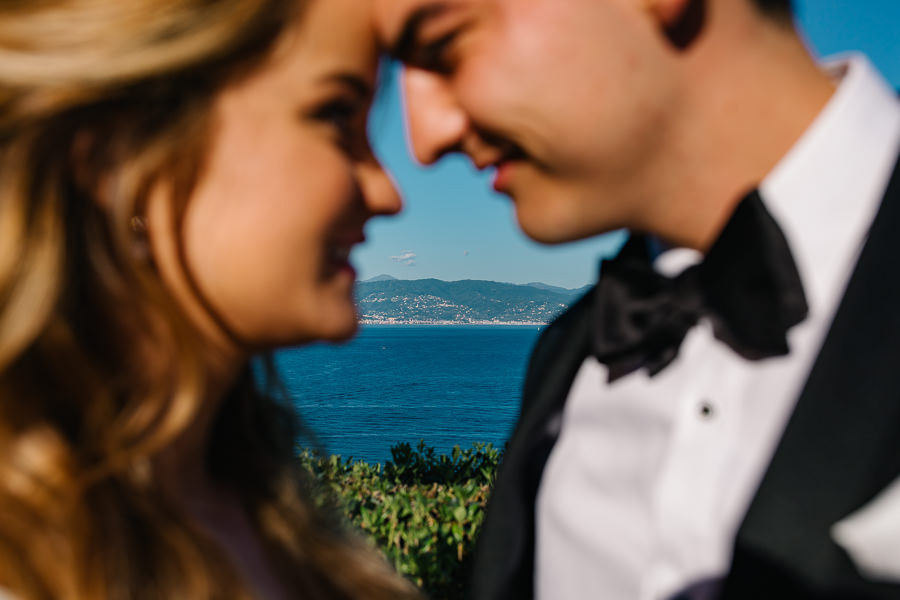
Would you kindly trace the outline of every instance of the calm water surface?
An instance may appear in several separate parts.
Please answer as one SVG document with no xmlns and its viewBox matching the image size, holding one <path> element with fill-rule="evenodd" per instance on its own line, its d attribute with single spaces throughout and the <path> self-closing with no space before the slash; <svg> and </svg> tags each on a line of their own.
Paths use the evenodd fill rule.
<svg viewBox="0 0 900 600">
<path fill-rule="evenodd" d="M 318 345 L 276 353 L 276 363 L 306 424 L 315 431 L 328 452 L 380 463 L 390 458 L 389 447 L 404 440 L 414 445 L 421 439 L 443 453 L 455 446 L 469 447 L 473 442 L 504 444 L 518 415 L 522 382 L 528 357 L 541 329 L 536 326 L 456 326 L 374 325 L 363 327 L 356 339 L 342 346 Z"/>
</svg>

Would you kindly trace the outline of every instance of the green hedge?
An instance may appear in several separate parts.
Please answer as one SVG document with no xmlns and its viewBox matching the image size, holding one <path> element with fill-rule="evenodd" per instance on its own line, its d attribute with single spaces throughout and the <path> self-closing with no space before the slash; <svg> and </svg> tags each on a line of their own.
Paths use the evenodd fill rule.
<svg viewBox="0 0 900 600">
<path fill-rule="evenodd" d="M 440 455 L 420 441 L 415 450 L 406 442 L 391 448 L 392 459 L 383 466 L 334 456 L 324 457 L 306 450 L 301 452 L 300 459 L 325 490 L 333 494 L 351 522 L 363 530 L 400 572 L 418 585 L 434 600 L 446 600 L 462 598 L 474 544 L 483 521 L 485 507 L 502 452 L 490 444 L 477 444 L 466 450 L 455 447 L 450 455 Z"/>
</svg>

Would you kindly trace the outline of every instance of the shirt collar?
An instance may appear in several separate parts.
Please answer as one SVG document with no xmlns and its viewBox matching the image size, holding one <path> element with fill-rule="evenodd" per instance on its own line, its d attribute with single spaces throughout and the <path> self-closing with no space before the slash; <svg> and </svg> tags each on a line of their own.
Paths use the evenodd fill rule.
<svg viewBox="0 0 900 600">
<path fill-rule="evenodd" d="M 840 291 L 834 287 L 846 281 L 835 276 L 839 273 L 847 273 L 856 260 L 896 162 L 900 138 L 900 102 L 891 88 L 862 54 L 850 54 L 825 62 L 822 68 L 840 82 L 832 97 L 807 130 L 758 187 L 767 208 L 781 227 L 791 246 L 812 309 L 820 299 L 829 298 Z"/>
<path fill-rule="evenodd" d="M 900 104 L 894 92 L 862 54 L 849 54 L 824 62 L 823 69 L 839 82 L 836 91 L 811 125 L 759 186 L 761 198 L 789 241 L 812 310 L 816 309 L 820 299 L 834 297 L 839 279 L 835 274 L 849 271 L 865 239 L 865 234 L 876 212 L 896 160 L 900 141 Z M 657 270 L 671 276 L 702 260 L 700 252 L 685 248 L 674 248 L 661 254 L 654 263 Z"/>
</svg>

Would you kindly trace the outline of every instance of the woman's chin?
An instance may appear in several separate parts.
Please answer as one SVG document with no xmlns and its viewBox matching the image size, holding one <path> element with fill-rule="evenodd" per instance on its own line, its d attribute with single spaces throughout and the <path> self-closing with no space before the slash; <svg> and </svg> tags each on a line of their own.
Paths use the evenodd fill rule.
<svg viewBox="0 0 900 600">
<path fill-rule="evenodd" d="M 345 342 L 353 338 L 357 334 L 359 327 L 358 321 L 355 317 L 352 322 L 341 328 L 337 329 L 330 335 L 322 337 L 323 341 L 333 342 L 336 343 Z"/>
<path fill-rule="evenodd" d="M 354 337 L 359 329 L 359 322 L 358 313 L 354 304 L 348 301 L 348 305 L 345 309 L 322 318 L 317 324 L 316 328 L 312 333 L 312 341 L 320 341 L 336 343 L 344 342 Z"/>
</svg>

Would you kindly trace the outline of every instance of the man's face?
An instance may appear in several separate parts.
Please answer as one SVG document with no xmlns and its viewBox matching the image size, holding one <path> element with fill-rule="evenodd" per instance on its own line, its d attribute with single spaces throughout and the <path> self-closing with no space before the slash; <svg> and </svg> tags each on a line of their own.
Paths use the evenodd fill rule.
<svg viewBox="0 0 900 600">
<path fill-rule="evenodd" d="M 639 226 L 653 208 L 652 183 L 656 178 L 659 141 L 666 133 L 675 81 L 673 57 L 646 0 L 373 0 L 381 42 L 405 64 L 404 87 L 410 138 L 417 159 L 428 165 L 452 150 L 466 152 L 478 167 L 497 167 L 495 187 L 513 198 L 522 230 L 538 241 L 553 243 L 578 239 L 620 227 Z"/>
</svg>

